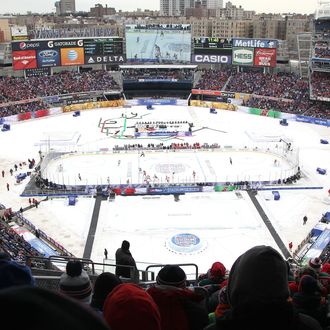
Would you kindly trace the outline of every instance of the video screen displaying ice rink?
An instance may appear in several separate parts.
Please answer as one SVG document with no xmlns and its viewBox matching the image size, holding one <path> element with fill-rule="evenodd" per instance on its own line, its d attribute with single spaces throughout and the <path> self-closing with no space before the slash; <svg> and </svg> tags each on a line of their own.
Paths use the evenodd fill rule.
<svg viewBox="0 0 330 330">
<path fill-rule="evenodd" d="M 133 63 L 165 63 L 169 64 L 182 63 L 190 63 L 191 57 L 191 26 L 187 24 L 154 24 L 150 25 L 125 25 L 126 37 L 126 49 L 127 61 Z"/>
</svg>

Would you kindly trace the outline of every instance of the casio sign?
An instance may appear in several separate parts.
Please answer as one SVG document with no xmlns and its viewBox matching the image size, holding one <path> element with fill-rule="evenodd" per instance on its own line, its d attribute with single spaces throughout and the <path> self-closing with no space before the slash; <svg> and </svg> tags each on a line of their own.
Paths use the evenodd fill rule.
<svg viewBox="0 0 330 330">
<path fill-rule="evenodd" d="M 229 56 L 213 55 L 194 55 L 194 61 L 200 63 L 222 63 L 226 64 L 230 63 L 230 58 Z"/>
</svg>

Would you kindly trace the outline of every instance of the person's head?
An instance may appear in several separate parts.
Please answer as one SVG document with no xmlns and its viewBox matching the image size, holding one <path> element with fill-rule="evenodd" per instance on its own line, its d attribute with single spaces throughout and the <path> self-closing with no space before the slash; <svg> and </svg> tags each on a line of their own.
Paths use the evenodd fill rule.
<svg viewBox="0 0 330 330">
<path fill-rule="evenodd" d="M 316 272 L 320 272 L 322 266 L 322 262 L 320 258 L 316 257 L 314 258 L 309 259 L 309 260 L 308 264 L 310 268 L 314 269 Z"/>
<path fill-rule="evenodd" d="M 146 330 L 161 330 L 161 320 L 158 308 L 151 296 L 143 289 L 135 284 L 125 283 L 117 286 L 107 297 L 104 303 L 103 310 L 103 314 L 104 318 L 111 328 L 113 330 L 141 329 Z"/>
<path fill-rule="evenodd" d="M 89 308 L 55 291 L 37 287 L 31 287 L 21 286 L 0 290 L 0 306 L 3 317 L 9 320 L 10 324 L 7 328 L 14 329 L 54 330 L 62 329 L 79 330 L 110 330 L 105 322 Z"/>
<path fill-rule="evenodd" d="M 186 275 L 183 269 L 181 268 L 177 265 L 165 265 L 159 272 L 156 279 L 157 283 L 157 284 L 162 285 L 172 286 L 181 288 L 185 288 L 186 286 Z"/>
<path fill-rule="evenodd" d="M 220 262 L 214 262 L 208 273 L 208 277 L 212 280 L 216 280 L 220 279 L 224 277 L 226 273 L 226 269 L 224 265 Z"/>
<path fill-rule="evenodd" d="M 122 243 L 121 248 L 124 250 L 129 250 L 130 246 L 130 243 L 126 240 L 125 239 Z"/>
<path fill-rule="evenodd" d="M 82 264 L 80 261 L 74 260 L 69 260 L 66 266 L 66 272 L 69 276 L 74 277 L 80 276 L 82 272 Z"/>
<path fill-rule="evenodd" d="M 94 287 L 91 304 L 91 306 L 100 310 L 102 310 L 104 302 L 108 294 L 112 292 L 113 289 L 117 286 L 122 283 L 118 276 L 108 272 L 104 272 L 98 276 L 95 282 Z"/>
<path fill-rule="evenodd" d="M 286 262 L 283 258 L 276 250 L 269 246 L 256 246 L 243 253 L 234 263 L 229 274 L 228 287 L 228 299 L 230 304 L 233 308 L 250 304 L 254 304 L 258 305 L 265 304 L 273 304 L 284 303 L 289 296 L 288 281 L 288 275 Z"/>
<path fill-rule="evenodd" d="M 14 286 L 30 285 L 33 286 L 35 285 L 35 280 L 33 276 L 29 267 L 18 263 L 10 259 L 9 255 L 5 253 L 1 253 L 0 264 L 0 289 L 8 288 Z"/>
<path fill-rule="evenodd" d="M 321 289 L 319 285 L 318 284 L 317 280 L 313 277 L 309 275 L 303 275 L 300 280 L 299 284 L 298 291 L 308 295 L 312 295 L 316 293 L 320 293 L 321 291 Z"/>
<path fill-rule="evenodd" d="M 91 282 L 89 276 L 86 271 L 82 270 L 82 263 L 79 261 L 68 261 L 66 268 L 66 272 L 61 275 L 59 288 L 61 293 L 71 297 L 85 303 L 90 303 L 91 299 L 92 291 L 92 287 Z"/>
<path fill-rule="evenodd" d="M 330 263 L 326 263 L 322 265 L 322 267 L 321 271 L 325 273 L 330 274 Z"/>
</svg>

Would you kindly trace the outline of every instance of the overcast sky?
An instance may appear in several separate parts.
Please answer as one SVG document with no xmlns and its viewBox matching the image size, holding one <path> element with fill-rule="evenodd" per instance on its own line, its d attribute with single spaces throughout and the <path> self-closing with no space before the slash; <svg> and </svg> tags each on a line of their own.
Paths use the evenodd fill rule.
<svg viewBox="0 0 330 330">
<path fill-rule="evenodd" d="M 240 5 L 247 10 L 255 10 L 256 12 L 279 13 L 295 12 L 298 13 L 314 13 L 317 5 L 317 0 L 236 0 L 232 0 L 232 3 L 238 6 Z M 137 7 L 143 9 L 154 9 L 159 10 L 159 0 L 141 0 L 137 1 L 127 0 L 76 0 L 76 9 L 78 10 L 87 11 L 97 3 L 104 5 L 106 4 L 111 7 L 113 7 L 117 10 L 121 9 L 124 10 L 135 10 Z M 10 12 L 19 13 L 25 13 L 28 11 L 32 11 L 42 13 L 55 11 L 54 0 L 1 0 L 0 13 L 6 13 Z M 228 1 L 224 0 L 224 3 Z"/>
</svg>

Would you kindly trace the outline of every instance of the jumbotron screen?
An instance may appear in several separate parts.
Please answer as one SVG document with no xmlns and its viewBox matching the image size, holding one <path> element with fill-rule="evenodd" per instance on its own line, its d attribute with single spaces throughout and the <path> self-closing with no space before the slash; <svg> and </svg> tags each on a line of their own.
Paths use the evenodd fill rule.
<svg viewBox="0 0 330 330">
<path fill-rule="evenodd" d="M 167 64 L 190 63 L 191 59 L 191 25 L 187 24 L 138 24 L 134 25 L 125 25 L 126 39 L 126 50 L 127 62 L 136 63 L 160 63 Z"/>
</svg>

